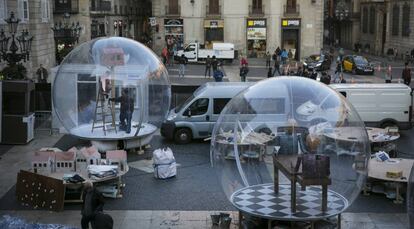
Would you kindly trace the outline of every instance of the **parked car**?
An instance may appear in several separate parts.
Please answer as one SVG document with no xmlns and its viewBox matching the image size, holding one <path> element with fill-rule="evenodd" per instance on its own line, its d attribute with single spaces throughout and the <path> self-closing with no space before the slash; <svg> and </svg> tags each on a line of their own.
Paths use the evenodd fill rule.
<svg viewBox="0 0 414 229">
<path fill-rule="evenodd" d="M 362 56 L 352 55 L 348 55 L 343 58 L 343 63 L 342 61 L 343 69 L 343 70 L 348 72 L 352 72 L 352 74 L 369 74 L 373 75 L 374 73 L 374 67 L 366 58 Z"/>
<path fill-rule="evenodd" d="M 321 54 L 315 54 L 317 55 L 312 55 L 306 58 L 303 63 L 304 67 L 311 71 L 314 69 L 317 71 L 320 71 L 329 70 L 331 65 L 331 59 L 329 54 L 319 55 Z"/>
</svg>

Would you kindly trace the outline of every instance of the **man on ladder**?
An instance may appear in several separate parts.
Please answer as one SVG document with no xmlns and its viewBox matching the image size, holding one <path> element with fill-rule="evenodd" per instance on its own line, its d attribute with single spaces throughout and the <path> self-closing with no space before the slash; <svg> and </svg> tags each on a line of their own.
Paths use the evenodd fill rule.
<svg viewBox="0 0 414 229">
<path fill-rule="evenodd" d="M 131 131 L 131 122 L 132 116 L 134 109 L 134 101 L 133 96 L 129 89 L 125 87 L 122 91 L 122 95 L 119 97 L 114 98 L 110 98 L 109 101 L 117 103 L 121 103 L 120 109 L 120 113 L 119 117 L 120 121 L 120 125 L 119 129 L 125 131 L 128 135 Z"/>
</svg>

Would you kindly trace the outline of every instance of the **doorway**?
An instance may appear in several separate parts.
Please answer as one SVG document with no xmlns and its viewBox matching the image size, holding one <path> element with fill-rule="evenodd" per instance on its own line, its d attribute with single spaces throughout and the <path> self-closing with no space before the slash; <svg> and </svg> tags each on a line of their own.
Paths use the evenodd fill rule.
<svg viewBox="0 0 414 229">
<path fill-rule="evenodd" d="M 282 29 L 282 49 L 287 49 L 285 50 L 289 52 L 289 50 L 291 51 L 295 60 L 299 60 L 300 54 L 300 45 L 299 41 L 300 39 L 299 34 L 299 29 Z"/>
</svg>

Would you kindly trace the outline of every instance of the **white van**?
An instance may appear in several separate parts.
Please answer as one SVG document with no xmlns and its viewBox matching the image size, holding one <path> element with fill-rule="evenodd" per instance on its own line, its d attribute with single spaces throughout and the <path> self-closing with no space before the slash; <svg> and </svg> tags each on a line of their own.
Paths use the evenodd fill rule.
<svg viewBox="0 0 414 229">
<path fill-rule="evenodd" d="M 214 82 L 212 83 L 207 83 L 201 86 L 182 104 L 171 110 L 168 116 L 167 121 L 162 124 L 161 129 L 161 135 L 167 139 L 171 139 L 180 144 L 184 144 L 188 143 L 193 139 L 207 138 L 212 135 L 213 128 L 220 115 L 221 111 L 232 98 L 255 83 L 237 82 Z M 259 95 L 254 95 L 254 98 L 260 100 L 253 103 L 262 107 L 269 103 L 273 104 L 277 103 L 281 105 L 273 109 L 278 109 L 279 113 L 273 110 L 269 111 L 265 114 L 254 114 L 254 107 L 250 107 L 241 116 L 240 123 L 249 120 L 252 128 L 260 128 L 269 127 L 278 120 L 286 120 L 285 110 L 289 109 L 289 103 L 285 97 L 287 88 L 283 88 L 276 90 L 270 87 L 263 92 L 263 98 Z M 255 119 L 261 121 L 254 122 Z M 269 94 L 272 94 L 269 99 Z"/>
<path fill-rule="evenodd" d="M 367 126 L 378 127 L 397 126 L 401 129 L 410 129 L 412 126 L 412 89 L 404 84 L 331 84 L 329 86 L 344 96 L 354 107 Z M 325 99 L 319 104 L 314 104 L 310 101 L 303 104 L 296 109 L 296 112 L 303 121 L 323 120 L 322 114 L 326 112 L 323 111 Z"/>
<path fill-rule="evenodd" d="M 176 55 L 177 59 L 183 55 L 187 58 L 189 62 L 195 62 L 204 61 L 209 55 L 211 59 L 214 55 L 218 60 L 226 60 L 230 62 L 232 62 L 235 57 L 235 55 L 234 44 L 230 43 L 213 43 L 213 49 L 206 49 L 202 48 L 200 44 L 198 42 L 194 42 L 189 44 L 182 50 L 177 51 L 175 55 Z"/>
</svg>

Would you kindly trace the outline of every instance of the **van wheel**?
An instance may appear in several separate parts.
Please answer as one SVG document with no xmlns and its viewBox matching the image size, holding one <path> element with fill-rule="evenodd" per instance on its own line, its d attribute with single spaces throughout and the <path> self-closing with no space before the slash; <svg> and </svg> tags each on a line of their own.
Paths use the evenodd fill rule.
<svg viewBox="0 0 414 229">
<path fill-rule="evenodd" d="M 174 141 L 178 144 L 189 144 L 192 139 L 192 135 L 191 130 L 190 130 L 187 128 L 181 128 L 176 131 L 174 135 Z"/>
<path fill-rule="evenodd" d="M 380 127 L 385 129 L 387 127 L 398 127 L 394 122 L 388 121 L 383 123 L 380 125 Z"/>
</svg>

